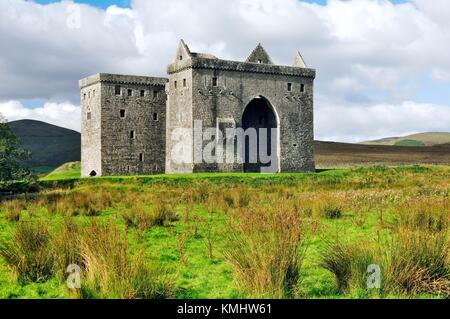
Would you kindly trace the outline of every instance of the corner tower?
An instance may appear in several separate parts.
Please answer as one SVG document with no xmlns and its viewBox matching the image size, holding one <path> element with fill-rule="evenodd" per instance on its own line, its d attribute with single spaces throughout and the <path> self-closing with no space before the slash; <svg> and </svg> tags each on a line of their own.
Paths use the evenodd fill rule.
<svg viewBox="0 0 450 319">
<path fill-rule="evenodd" d="M 108 74 L 100 73 L 80 80 L 82 119 L 82 177 L 95 176 L 128 175 L 159 174 L 165 172 L 165 148 L 166 140 L 165 136 L 166 128 L 166 102 L 165 85 L 168 79 L 150 77 Z"/>
</svg>

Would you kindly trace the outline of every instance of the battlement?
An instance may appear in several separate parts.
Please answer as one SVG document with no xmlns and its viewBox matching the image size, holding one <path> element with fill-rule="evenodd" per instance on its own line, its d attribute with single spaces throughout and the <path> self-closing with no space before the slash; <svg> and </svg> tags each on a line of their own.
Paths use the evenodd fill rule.
<svg viewBox="0 0 450 319">
<path fill-rule="evenodd" d="M 80 89 L 99 83 L 111 83 L 127 85 L 127 84 L 134 85 L 140 85 L 161 86 L 165 86 L 168 78 L 155 77 L 141 76 L 127 75 L 123 75 L 103 73 L 99 73 L 80 80 L 79 85 Z"/>
<path fill-rule="evenodd" d="M 315 69 L 267 64 L 260 64 L 252 62 L 244 62 L 225 60 L 206 58 L 193 57 L 182 65 L 175 63 L 168 66 L 168 74 L 174 74 L 189 69 L 209 69 L 240 72 L 251 73 L 257 73 L 278 75 L 295 76 L 306 77 L 314 79 L 316 75 L 316 71 Z"/>
<path fill-rule="evenodd" d="M 189 48 L 182 39 L 180 43 L 175 61 L 167 67 L 167 73 L 170 75 L 190 69 L 208 69 L 239 72 L 250 73 L 256 73 L 278 75 L 306 77 L 314 79 L 316 75 L 316 70 L 307 67 L 300 53 L 295 56 L 293 66 L 277 65 L 273 63 L 271 58 L 260 44 L 254 49 L 245 61 L 236 61 L 220 59 L 212 55 L 208 54 L 191 52 Z"/>
</svg>

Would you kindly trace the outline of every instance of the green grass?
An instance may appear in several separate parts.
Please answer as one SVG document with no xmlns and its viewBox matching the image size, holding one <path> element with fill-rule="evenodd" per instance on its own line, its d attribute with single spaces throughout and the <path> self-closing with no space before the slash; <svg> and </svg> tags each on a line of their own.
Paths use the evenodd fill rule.
<svg viewBox="0 0 450 319">
<path fill-rule="evenodd" d="M 239 213 L 240 209 L 256 209 L 262 212 L 272 209 L 300 209 L 305 227 L 304 240 L 301 250 L 305 252 L 300 272 L 301 279 L 296 290 L 295 298 L 367 298 L 379 296 L 370 292 L 355 290 L 339 293 L 333 274 L 321 266 L 321 254 L 325 244 L 337 240 L 367 246 L 392 238 L 407 203 L 424 203 L 425 207 L 436 205 L 435 210 L 439 212 L 450 194 L 450 167 L 421 166 L 381 167 L 321 171 L 315 174 L 205 174 L 94 178 L 71 181 L 69 190 L 65 187 L 66 180 L 76 179 L 79 173 L 78 165 L 69 165 L 59 172 L 55 172 L 44 179 L 43 185 L 50 181 L 62 183 L 52 184 L 52 189 L 44 190 L 40 197 L 59 194 L 63 199 L 72 194 L 82 194 L 86 197 L 93 196 L 92 202 L 111 194 L 108 205 L 99 208 L 101 213 L 91 216 L 81 213 L 72 216 L 79 225 L 86 225 L 93 220 L 100 222 L 112 222 L 123 229 L 127 225 L 122 213 L 128 209 L 136 209 L 136 204 L 141 203 L 144 209 L 151 210 L 158 201 L 165 201 L 176 211 L 178 218 L 161 226 L 151 226 L 143 229 L 133 226 L 127 228 L 128 243 L 132 252 L 144 247 L 146 260 L 150 263 L 158 263 L 173 276 L 176 288 L 176 298 L 244 298 L 248 296 L 238 283 L 234 270 L 224 256 L 228 242 L 229 225 L 232 212 Z M 72 296 L 65 286 L 55 278 L 43 283 L 19 284 L 10 268 L 0 257 L 0 298 L 68 298 Z M 64 221 L 63 212 L 48 213 L 45 205 L 38 206 L 30 201 L 21 213 L 21 221 L 44 221 L 52 230 Z M 224 208 L 222 201 L 226 192 L 237 198 L 244 192 L 249 192 L 251 200 L 248 208 Z M 18 223 L 7 219 L 3 205 L 0 214 L 0 239 L 11 240 L 12 235 Z M 330 219 L 326 213 L 327 207 L 339 207 L 342 213 Z M 433 295 L 406 296 L 400 293 L 391 293 L 383 297 L 393 298 L 416 297 L 437 297 Z M 209 255 L 208 241 L 212 241 L 212 256 Z"/>
<path fill-rule="evenodd" d="M 30 169 L 34 172 L 44 176 L 49 174 L 55 170 L 55 167 L 45 166 L 36 166 L 38 167 L 33 167 Z"/>
<path fill-rule="evenodd" d="M 421 141 L 416 140 L 412 140 L 406 139 L 407 140 L 402 140 L 395 143 L 394 145 L 397 146 L 417 147 L 425 146 L 425 143 Z"/>
<path fill-rule="evenodd" d="M 78 162 L 74 162 L 72 163 L 67 163 L 53 171 L 51 173 L 44 177 L 39 180 L 43 181 L 51 181 L 66 180 L 79 179 L 81 176 L 81 164 Z"/>
</svg>

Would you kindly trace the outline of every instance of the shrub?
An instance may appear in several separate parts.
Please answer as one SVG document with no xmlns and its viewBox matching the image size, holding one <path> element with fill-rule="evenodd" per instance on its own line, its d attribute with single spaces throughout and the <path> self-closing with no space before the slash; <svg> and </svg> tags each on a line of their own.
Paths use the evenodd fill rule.
<svg viewBox="0 0 450 319">
<path fill-rule="evenodd" d="M 178 217 L 176 213 L 168 204 L 161 202 L 157 202 L 151 210 L 147 208 L 141 203 L 137 203 L 130 208 L 123 211 L 122 215 L 127 226 L 130 227 L 136 227 L 142 231 L 147 229 L 153 226 L 164 226 L 166 222 L 172 222 L 178 220 Z"/>
<path fill-rule="evenodd" d="M 342 208 L 338 206 L 330 204 L 326 204 L 323 209 L 322 212 L 323 216 L 328 219 L 338 219 L 342 217 Z"/>
<path fill-rule="evenodd" d="M 155 204 L 155 205 L 152 212 L 152 225 L 160 226 L 164 226 L 165 222 L 172 222 L 178 220 L 178 219 L 177 215 L 175 211 L 171 206 L 166 203 L 159 201 Z"/>
<path fill-rule="evenodd" d="M 227 208 L 234 208 L 235 206 L 235 202 L 233 196 L 229 193 L 224 193 L 223 196 L 223 200 Z"/>
<path fill-rule="evenodd" d="M 238 209 L 230 218 L 229 228 L 225 235 L 229 243 L 224 250 L 224 256 L 234 269 L 238 285 L 244 294 L 251 297 L 276 298 L 287 298 L 295 295 L 295 290 L 299 280 L 299 273 L 303 255 L 298 252 L 302 242 L 302 227 L 299 215 L 295 212 L 285 210 L 280 206 L 268 211 L 262 209 L 258 210 Z"/>
</svg>

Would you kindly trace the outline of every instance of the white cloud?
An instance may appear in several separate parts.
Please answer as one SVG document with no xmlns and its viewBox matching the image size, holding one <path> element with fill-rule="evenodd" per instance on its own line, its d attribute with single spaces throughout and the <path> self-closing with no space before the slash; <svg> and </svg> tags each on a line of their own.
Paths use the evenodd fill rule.
<svg viewBox="0 0 450 319">
<path fill-rule="evenodd" d="M 433 132 L 448 131 L 450 127 L 450 108 L 446 106 L 408 101 L 402 103 L 398 105 L 388 104 L 378 104 L 359 106 L 350 105 L 343 103 L 330 103 L 330 101 L 322 101 L 321 106 L 316 109 L 315 117 L 316 131 L 316 138 L 320 140 L 355 142 L 379 138 L 401 136 L 423 132 Z"/>
<path fill-rule="evenodd" d="M 45 103 L 42 107 L 34 108 L 26 108 L 18 101 L 10 101 L 6 102 L 0 103 L 0 113 L 9 121 L 13 121 L 23 119 L 29 119 L 41 121 L 75 130 L 80 132 L 81 112 L 80 107 L 72 104 L 70 102 L 60 103 Z"/>
<path fill-rule="evenodd" d="M 296 51 L 300 50 L 309 65 L 319 70 L 315 88 L 318 98 L 315 104 L 319 113 L 328 108 L 331 113 L 341 112 L 335 105 L 345 105 L 345 109 L 353 110 L 353 121 L 364 121 L 369 115 L 365 113 L 371 107 L 392 113 L 394 118 L 410 100 L 414 102 L 419 88 L 426 79 L 450 86 L 450 11 L 447 0 L 417 0 L 397 6 L 386 0 L 329 0 L 327 5 L 321 6 L 297 0 L 166 0 L 133 0 L 129 10 L 112 6 L 104 10 L 80 4 L 80 28 L 74 28 L 72 1 L 66 1 L 43 6 L 26 0 L 2 0 L 0 4 L 0 41 L 3 45 L 0 51 L 0 101 L 31 99 L 43 99 L 49 101 L 69 101 L 73 104 L 79 103 L 77 80 L 93 73 L 102 72 L 164 76 L 167 64 L 171 61 L 180 38 L 184 38 L 193 50 L 208 52 L 227 59 L 244 59 L 258 42 L 262 42 L 277 63 L 290 64 Z M 430 104 L 415 104 L 436 113 L 441 107 L 429 109 L 427 105 L 444 103 L 437 97 L 422 91 L 421 100 L 428 99 Z M 348 132 L 337 126 L 334 136 L 338 139 L 347 139 Z M 328 131 L 319 120 L 317 128 L 319 135 Z M 406 119 L 398 116 L 397 127 L 407 127 L 401 124 Z M 398 105 L 398 107 L 379 109 L 380 105 Z M 430 129 L 438 120 L 437 116 L 429 124 Z M 360 129 L 356 124 L 354 134 Z M 322 104 L 324 99 L 332 103 Z"/>
</svg>

